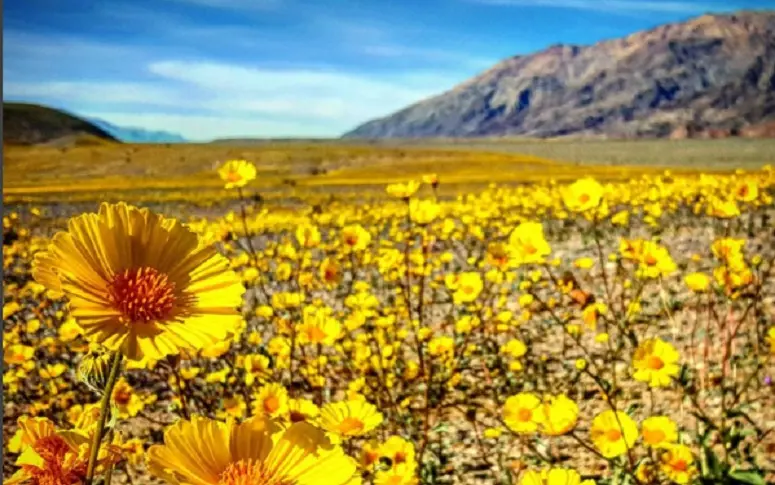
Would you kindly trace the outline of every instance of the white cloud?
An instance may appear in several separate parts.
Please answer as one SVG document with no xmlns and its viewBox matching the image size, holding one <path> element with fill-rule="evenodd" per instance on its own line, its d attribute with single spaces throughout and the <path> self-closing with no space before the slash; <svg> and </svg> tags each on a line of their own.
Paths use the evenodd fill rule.
<svg viewBox="0 0 775 485">
<path fill-rule="evenodd" d="M 239 112 L 274 115 L 305 120 L 320 120 L 329 123 L 328 133 L 332 135 L 348 129 L 355 124 L 376 116 L 381 116 L 449 88 L 466 77 L 440 73 L 416 73 L 393 76 L 389 79 L 375 79 L 364 75 L 339 71 L 318 71 L 302 69 L 260 69 L 228 64 L 204 62 L 168 61 L 150 64 L 150 72 L 166 79 L 180 83 L 181 89 L 194 87 L 202 92 L 207 93 L 201 107 L 217 112 Z"/>
<path fill-rule="evenodd" d="M 689 1 L 629 0 L 468 0 L 477 3 L 493 5 L 561 8 L 616 12 L 661 12 L 688 13 L 718 10 L 719 6 L 710 4 L 697 3 Z"/>
</svg>

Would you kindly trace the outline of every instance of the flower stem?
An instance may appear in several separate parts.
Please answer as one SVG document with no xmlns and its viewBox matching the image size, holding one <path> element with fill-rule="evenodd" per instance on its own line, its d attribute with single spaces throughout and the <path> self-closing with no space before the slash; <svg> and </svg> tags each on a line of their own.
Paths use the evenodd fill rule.
<svg viewBox="0 0 775 485">
<path fill-rule="evenodd" d="M 86 478 L 85 485 L 91 485 L 93 480 L 102 437 L 109 408 L 113 389 L 118 378 L 122 355 L 120 351 L 114 351 L 112 366 L 109 377 L 105 387 L 104 393 L 101 401 L 99 421 L 93 439 L 91 446 Z"/>
</svg>

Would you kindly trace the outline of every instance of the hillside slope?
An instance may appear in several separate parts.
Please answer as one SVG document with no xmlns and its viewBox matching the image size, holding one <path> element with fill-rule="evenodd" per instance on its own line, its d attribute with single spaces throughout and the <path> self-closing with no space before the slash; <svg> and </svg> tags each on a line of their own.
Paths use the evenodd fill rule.
<svg viewBox="0 0 775 485">
<path fill-rule="evenodd" d="M 729 134 L 748 126 L 775 119 L 775 11 L 700 16 L 682 23 L 668 24 L 619 39 L 600 42 L 590 46 L 556 45 L 535 54 L 510 58 L 479 75 L 440 95 L 424 100 L 386 117 L 370 121 L 345 134 L 344 138 L 392 138 L 459 137 L 515 135 L 546 137 L 576 134 L 633 137 L 690 136 L 694 133 L 720 130 Z"/>
<path fill-rule="evenodd" d="M 35 104 L 3 102 L 3 143 L 8 144 L 32 145 L 52 142 L 59 139 L 74 138 L 84 135 L 118 143 L 118 140 L 107 132 L 91 123 L 66 112 Z"/>
</svg>

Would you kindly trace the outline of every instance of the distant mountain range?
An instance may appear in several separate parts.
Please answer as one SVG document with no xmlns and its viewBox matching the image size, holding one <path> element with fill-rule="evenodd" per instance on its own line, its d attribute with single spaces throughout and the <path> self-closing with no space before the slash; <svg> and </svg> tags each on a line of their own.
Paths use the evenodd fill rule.
<svg viewBox="0 0 775 485">
<path fill-rule="evenodd" d="M 747 12 L 724 15 L 707 15 L 587 46 L 555 45 L 537 53 L 512 57 L 448 91 L 381 118 L 366 122 L 345 134 L 343 138 L 411 138 L 509 136 L 552 137 L 569 135 L 611 137 L 719 137 L 737 135 L 772 136 L 775 117 L 775 11 Z"/>
<path fill-rule="evenodd" d="M 120 127 L 100 119 L 81 117 L 58 109 L 29 103 L 3 102 L 3 143 L 30 145 L 45 144 L 60 144 L 69 145 L 75 143 L 79 138 L 92 144 L 101 141 L 113 143 L 119 142 L 134 143 L 174 143 L 187 141 L 180 135 L 164 131 L 155 131 L 138 128 Z"/>
<path fill-rule="evenodd" d="M 188 141 L 182 136 L 175 133 L 164 131 L 155 131 L 134 127 L 124 127 L 118 126 L 97 118 L 84 118 L 88 121 L 107 132 L 122 142 L 131 143 L 183 143 Z"/>
</svg>

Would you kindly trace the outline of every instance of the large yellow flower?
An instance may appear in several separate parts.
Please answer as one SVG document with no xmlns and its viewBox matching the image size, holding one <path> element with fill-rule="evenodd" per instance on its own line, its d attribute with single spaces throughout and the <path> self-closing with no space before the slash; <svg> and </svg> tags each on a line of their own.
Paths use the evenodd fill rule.
<svg viewBox="0 0 775 485">
<path fill-rule="evenodd" d="M 592 178 L 583 178 L 568 186 L 563 192 L 562 196 L 565 206 L 570 210 L 574 212 L 584 212 L 597 207 L 600 203 L 603 196 L 604 190 L 601 184 Z"/>
<path fill-rule="evenodd" d="M 120 350 L 128 359 L 139 360 L 144 357 L 156 359 L 185 350 L 198 350 L 222 340 L 234 332 L 241 320 L 238 310 L 244 290 L 236 274 L 228 269 L 228 261 L 212 247 L 201 244 L 198 236 L 174 220 L 123 203 L 102 205 L 98 214 L 86 214 L 70 219 L 68 231 L 56 234 L 47 250 L 36 254 L 33 272 L 35 279 L 49 289 L 54 296 L 67 296 L 72 315 L 81 327 L 86 338 L 114 350 Z"/>
<path fill-rule="evenodd" d="M 522 392 L 507 399 L 504 405 L 503 412 L 503 419 L 505 423 L 512 431 L 522 434 L 531 434 L 536 432 L 543 417 L 541 413 L 541 400 L 535 394 Z"/>
<path fill-rule="evenodd" d="M 632 448 L 638 437 L 638 429 L 634 420 L 624 412 L 607 410 L 597 415 L 593 420 L 590 431 L 591 438 L 595 446 L 605 458 L 613 458 L 626 453 L 628 449 Z"/>
<path fill-rule="evenodd" d="M 165 431 L 164 445 L 153 445 L 148 451 L 149 470 L 154 475 L 172 484 L 223 485 L 241 485 L 257 483 L 268 485 L 339 485 L 347 483 L 355 474 L 356 462 L 345 455 L 339 447 L 332 444 L 323 431 L 307 423 L 301 422 L 284 429 L 275 421 L 263 416 L 255 417 L 238 425 L 211 420 L 195 415 L 191 421 L 180 420 Z"/>
<path fill-rule="evenodd" d="M 256 167 L 252 164 L 244 160 L 229 160 L 219 167 L 218 172 L 222 180 L 226 183 L 225 185 L 225 189 L 240 188 L 256 178 Z"/>
<path fill-rule="evenodd" d="M 648 383 L 651 387 L 661 387 L 669 385 L 672 378 L 677 376 L 680 370 L 678 363 L 679 355 L 672 345 L 659 339 L 653 338 L 642 342 L 636 350 L 633 356 L 634 379 L 639 381 Z"/>
<path fill-rule="evenodd" d="M 20 454 L 15 464 L 21 467 L 13 476 L 4 479 L 4 483 L 9 484 L 33 483 L 38 484 L 62 484 L 83 483 L 87 472 L 89 433 L 79 430 L 57 430 L 53 422 L 45 418 L 35 418 L 21 417 L 18 422 L 20 430 Z M 97 463 L 100 469 L 110 462 L 115 463 L 119 457 L 114 445 L 100 450 Z"/>
<path fill-rule="evenodd" d="M 328 403 L 321 410 L 319 419 L 322 427 L 328 431 L 343 436 L 358 436 L 366 434 L 383 422 L 383 416 L 374 405 L 364 400 L 349 400 L 341 402 Z"/>
</svg>

